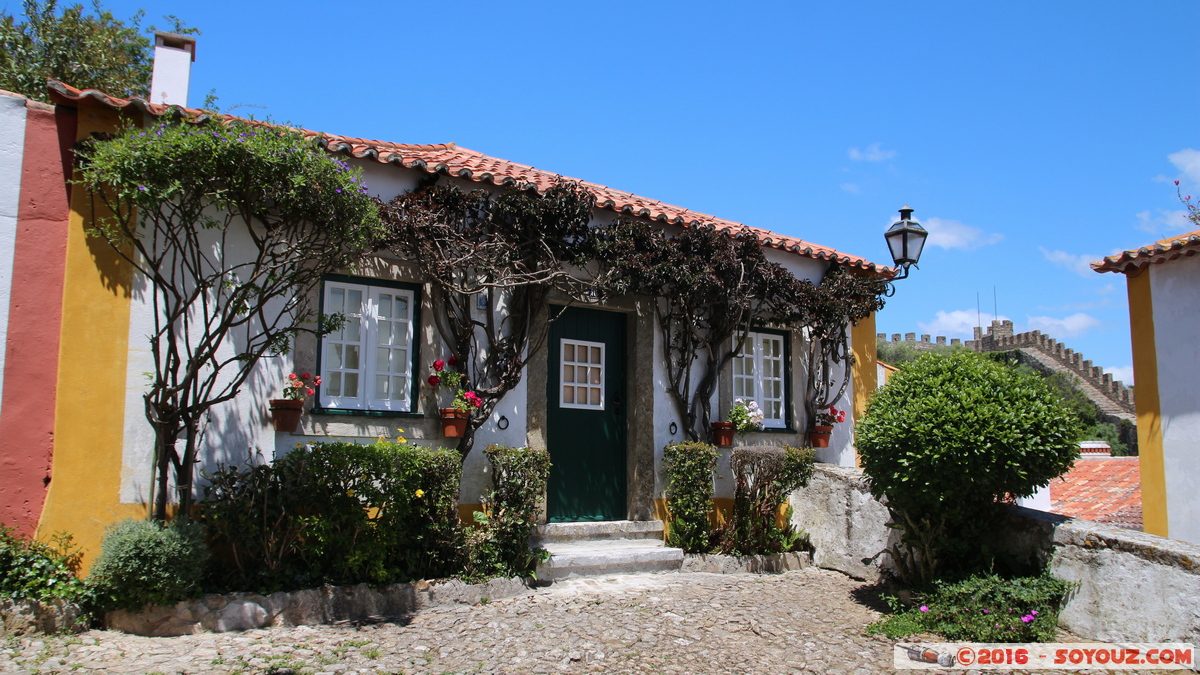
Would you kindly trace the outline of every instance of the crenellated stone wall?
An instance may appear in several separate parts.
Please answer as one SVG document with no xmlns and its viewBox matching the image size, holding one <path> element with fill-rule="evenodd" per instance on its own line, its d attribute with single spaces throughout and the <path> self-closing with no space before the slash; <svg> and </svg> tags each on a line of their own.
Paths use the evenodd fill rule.
<svg viewBox="0 0 1200 675">
<path fill-rule="evenodd" d="M 1071 372 L 1079 377 L 1100 396 L 1092 396 L 1092 391 L 1084 390 L 1105 415 L 1133 422 L 1135 413 L 1133 390 L 1113 378 L 1112 374 L 1108 373 L 1078 352 L 1038 330 L 1017 334 L 1013 334 L 1013 323 L 1007 320 L 991 322 L 986 334 L 979 328 L 975 328 L 975 339 L 966 342 L 964 346 L 978 352 L 988 352 L 1020 350 L 1029 354 L 1034 362 L 1029 365 L 1053 372 Z"/>
</svg>

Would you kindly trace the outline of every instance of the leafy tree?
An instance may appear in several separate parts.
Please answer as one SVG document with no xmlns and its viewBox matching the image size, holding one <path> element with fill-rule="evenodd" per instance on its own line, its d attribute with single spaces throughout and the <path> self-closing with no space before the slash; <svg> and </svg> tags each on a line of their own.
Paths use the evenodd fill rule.
<svg viewBox="0 0 1200 675">
<path fill-rule="evenodd" d="M 692 441 L 709 438 L 711 417 L 710 402 L 720 370 L 739 354 L 746 335 L 755 324 L 807 327 L 810 381 L 809 396 L 810 415 L 844 392 L 846 380 L 838 388 L 828 369 L 831 362 L 849 361 L 846 331 L 848 321 L 860 319 L 881 307 L 882 280 L 850 274 L 839 266 L 833 267 L 819 286 L 796 278 L 779 264 L 767 260 L 757 236 L 748 229 L 733 235 L 703 228 L 685 228 L 675 236 L 667 236 L 661 228 L 643 221 L 623 218 L 593 233 L 601 282 L 609 292 L 645 294 L 656 298 L 655 313 L 663 340 L 667 385 L 687 436 Z M 699 360 L 702 368 L 693 382 L 693 363 Z"/>
<path fill-rule="evenodd" d="M 893 366 L 900 367 L 917 359 L 926 354 L 931 353 L 942 355 L 947 355 L 967 348 L 959 345 L 934 345 L 928 349 L 919 349 L 908 342 L 891 342 L 881 340 L 877 342 L 877 359 Z"/>
<path fill-rule="evenodd" d="M 0 88 L 15 92 L 36 100 L 47 101 L 46 81 L 53 78 L 78 88 L 94 88 L 119 97 L 146 97 L 149 93 L 153 60 L 150 40 L 140 32 L 144 12 L 139 11 L 126 22 L 118 20 L 96 0 L 91 3 L 90 11 L 80 4 L 68 5 L 59 10 L 58 0 L 23 0 L 24 22 L 6 12 L 0 12 Z M 185 28 L 177 18 L 169 16 L 176 33 L 198 33 L 197 29 Z"/>
<path fill-rule="evenodd" d="M 926 355 L 895 373 L 869 402 L 867 413 L 856 429 L 856 446 L 874 497 L 886 500 L 892 527 L 904 531 L 899 544 L 889 550 L 903 580 L 924 585 L 945 572 L 959 572 L 988 564 L 981 543 L 983 534 L 992 526 L 1001 499 L 1027 497 L 1069 469 L 1078 456 L 1079 422 L 1039 378 L 1019 372 L 973 352 L 963 351 L 948 356 Z"/>
<path fill-rule="evenodd" d="M 145 279 L 154 325 L 149 340 L 155 367 L 144 399 L 146 415 L 155 432 L 156 518 L 165 518 L 171 474 L 179 493 L 180 514 L 188 515 L 192 502 L 193 474 L 206 415 L 214 406 L 235 398 L 263 356 L 287 353 L 296 334 L 334 329 L 339 321 L 319 322 L 313 303 L 322 275 L 354 266 L 382 233 L 375 201 L 367 194 L 358 171 L 320 151 L 313 141 L 294 130 L 261 124 L 177 121 L 142 129 L 134 127 L 82 149 L 82 184 L 96 199 L 89 234 L 106 242 Z"/>
<path fill-rule="evenodd" d="M 548 323 L 541 319 L 549 298 L 556 292 L 567 301 L 586 302 L 595 286 L 579 268 L 587 261 L 587 245 L 594 195 L 574 182 L 560 182 L 540 194 L 535 190 L 511 190 L 494 193 L 481 189 L 465 192 L 451 185 L 429 184 L 389 201 L 381 211 L 389 232 L 383 246 L 418 268 L 424 281 L 430 285 L 435 327 L 483 403 L 474 408 L 458 448 L 464 460 L 473 446 L 475 431 L 488 419 L 503 396 L 520 383 L 525 366 L 547 340 Z M 487 312 L 476 312 L 478 296 L 486 297 Z"/>
</svg>

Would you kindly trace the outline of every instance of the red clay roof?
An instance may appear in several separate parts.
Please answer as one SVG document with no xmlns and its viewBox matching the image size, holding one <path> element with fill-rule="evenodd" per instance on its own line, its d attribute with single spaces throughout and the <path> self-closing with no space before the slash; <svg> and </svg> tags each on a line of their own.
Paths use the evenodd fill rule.
<svg viewBox="0 0 1200 675">
<path fill-rule="evenodd" d="M 1124 252 L 1120 254 L 1106 257 L 1101 261 L 1089 263 L 1093 270 L 1100 273 L 1107 272 L 1117 272 L 1128 273 L 1152 264 L 1159 264 L 1182 257 L 1189 257 L 1200 253 L 1200 229 L 1158 241 L 1154 244 Z"/>
<path fill-rule="evenodd" d="M 1072 470 L 1062 477 L 1051 482 L 1050 489 L 1052 513 L 1138 530 L 1142 530 L 1142 508 L 1139 459 L 1135 457 L 1107 457 L 1103 458 L 1084 458 L 1077 460 Z"/>
<path fill-rule="evenodd" d="M 530 186 L 544 191 L 564 176 L 490 156 L 449 143 L 429 145 L 402 144 L 340 136 L 305 130 L 300 131 L 318 140 L 329 151 L 425 171 L 444 174 L 475 181 L 522 188 Z M 894 269 L 814 243 L 701 213 L 582 180 L 577 181 L 595 194 L 598 206 L 615 212 L 682 226 L 705 227 L 732 234 L 747 229 L 758 237 L 763 246 L 784 250 L 804 257 L 840 263 L 887 277 L 894 275 Z M 48 85 L 51 98 L 60 104 L 73 105 L 82 100 L 91 100 L 115 109 L 131 108 L 156 116 L 165 114 L 173 107 L 198 120 L 212 115 L 204 111 L 150 103 L 140 98 L 120 99 L 94 89 L 80 90 L 52 80 Z M 227 115 L 220 115 L 227 120 L 240 119 Z"/>
</svg>

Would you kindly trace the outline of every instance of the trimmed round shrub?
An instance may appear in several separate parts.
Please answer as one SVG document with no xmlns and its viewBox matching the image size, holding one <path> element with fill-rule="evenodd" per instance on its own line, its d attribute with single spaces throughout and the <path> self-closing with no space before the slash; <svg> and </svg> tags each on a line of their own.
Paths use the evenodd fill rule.
<svg viewBox="0 0 1200 675">
<path fill-rule="evenodd" d="M 952 567 L 978 563 L 981 537 L 997 502 L 1010 497 L 1028 497 L 1068 470 L 1078 455 L 1079 422 L 1052 391 L 1036 376 L 1022 374 L 969 351 L 943 356 L 931 355 L 920 358 L 894 374 L 869 403 L 867 413 L 856 429 L 856 447 L 875 498 L 886 498 L 894 526 L 903 530 L 909 561 L 920 569 L 905 568 L 905 560 L 897 560 L 902 576 L 917 570 L 919 579 L 927 580 L 943 562 Z"/>
<path fill-rule="evenodd" d="M 102 542 L 100 555 L 91 569 L 89 580 L 99 610 L 118 609 L 137 610 L 148 604 L 168 605 L 192 597 L 199 592 L 209 554 L 200 525 L 192 520 L 177 520 L 165 526 L 156 521 L 126 519 L 109 527 Z"/>
</svg>

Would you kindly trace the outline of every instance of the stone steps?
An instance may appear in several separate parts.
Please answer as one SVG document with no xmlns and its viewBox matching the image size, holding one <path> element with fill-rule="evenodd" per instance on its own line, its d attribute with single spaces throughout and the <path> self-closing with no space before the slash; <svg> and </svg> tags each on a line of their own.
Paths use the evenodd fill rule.
<svg viewBox="0 0 1200 675">
<path fill-rule="evenodd" d="M 684 558 L 682 549 L 667 547 L 662 542 L 663 521 L 602 521 L 598 522 L 552 523 L 540 525 L 535 536 L 535 543 L 551 552 L 551 559 L 537 567 L 538 580 L 554 581 L 573 577 L 670 571 L 680 571 Z"/>
</svg>

